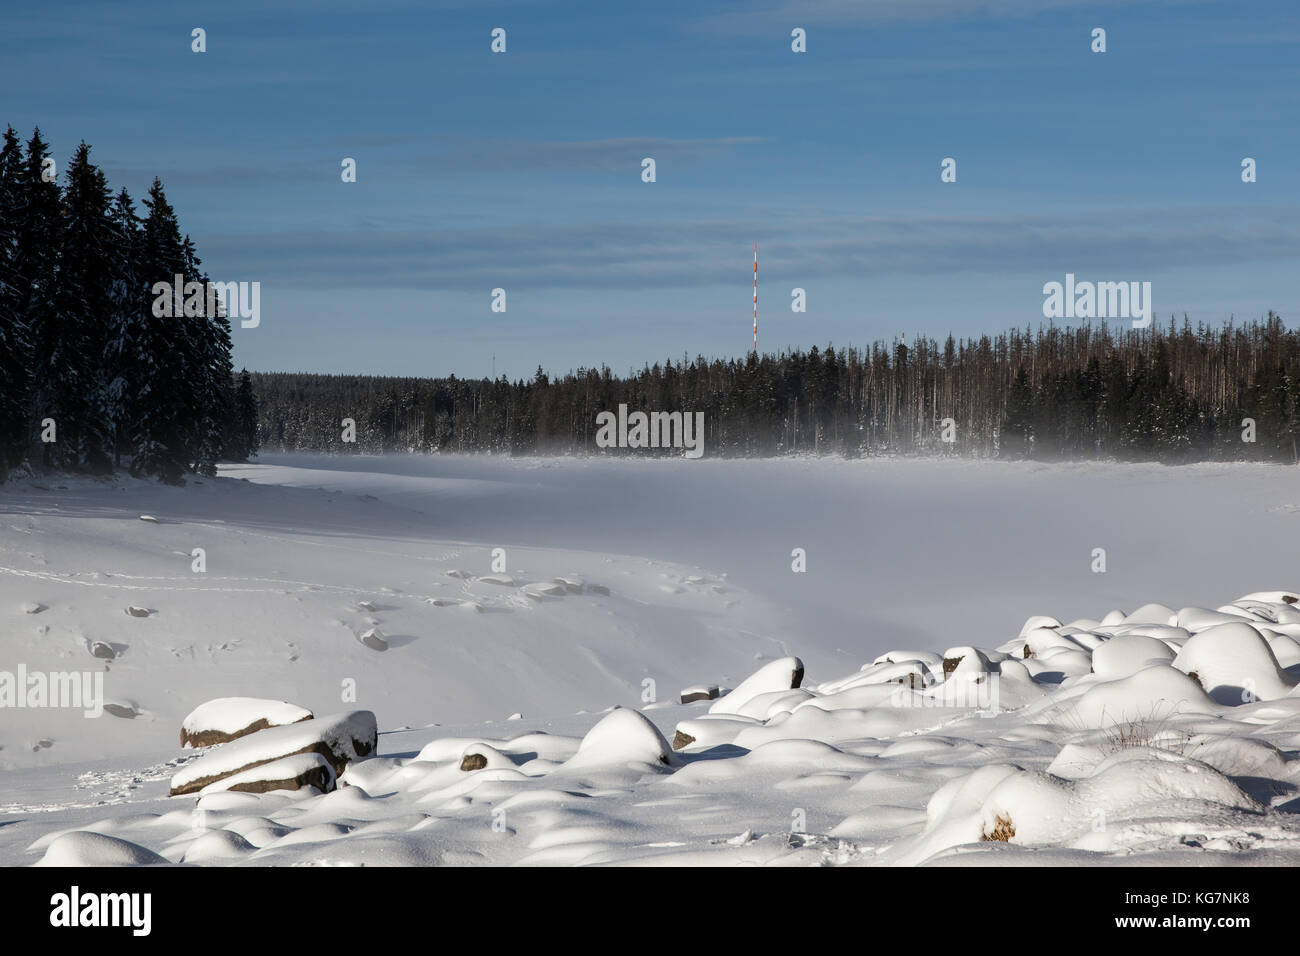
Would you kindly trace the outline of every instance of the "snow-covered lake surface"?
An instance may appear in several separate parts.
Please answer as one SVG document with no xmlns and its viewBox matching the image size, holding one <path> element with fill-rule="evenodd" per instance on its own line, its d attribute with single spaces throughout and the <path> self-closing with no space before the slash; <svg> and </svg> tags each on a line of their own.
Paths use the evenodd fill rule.
<svg viewBox="0 0 1300 956">
<path fill-rule="evenodd" d="M 0 863 L 170 860 L 209 863 L 821 863 L 1021 862 L 1300 863 L 1300 613 L 1286 588 L 1300 585 L 1300 471 L 1250 465 L 1146 466 L 839 460 L 724 461 L 267 455 L 180 490 L 132 480 L 44 479 L 0 486 L 0 675 L 77 673 L 102 690 L 105 713 L 88 719 L 84 707 L 0 707 Z M 379 723 L 378 753 L 350 763 L 337 790 L 166 796 L 198 752 L 178 746 L 182 722 L 200 703 L 225 696 L 289 701 L 318 715 L 371 710 Z M 718 699 L 678 704 L 680 691 L 698 685 L 738 689 Z M 255 700 L 225 720 L 232 727 L 256 712 Z M 790 688 L 791 655 L 804 665 L 799 688 Z M 282 762 L 291 770 L 325 762 L 301 757 Z"/>
</svg>

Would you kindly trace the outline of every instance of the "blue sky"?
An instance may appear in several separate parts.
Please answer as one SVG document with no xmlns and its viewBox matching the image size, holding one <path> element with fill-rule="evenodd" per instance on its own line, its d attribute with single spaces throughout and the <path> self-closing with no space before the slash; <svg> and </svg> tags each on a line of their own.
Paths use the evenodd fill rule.
<svg viewBox="0 0 1300 956">
<path fill-rule="evenodd" d="M 1277 310 L 1291 323 L 1300 315 L 1295 262 L 1300 251 L 1299 4 L 1031 0 L 757 0 L 751 3 L 337 2 L 6 3 L 0 15 L 0 118 L 27 134 L 39 123 L 61 166 L 84 137 L 113 182 L 140 197 L 158 174 L 213 279 L 262 282 L 262 325 L 234 331 L 236 364 L 254 369 L 482 377 L 495 370 L 514 377 L 606 363 L 617 371 L 673 356 L 742 356 L 751 346 L 752 243 L 760 248 L 760 348 L 862 344 L 901 333 L 968 336 L 1042 323 L 1043 283 L 1065 278 L 1151 281 L 1156 315 L 1216 324 Z M 1107 29 L 1107 53 L 1090 52 L 1092 28 Z M 957 183 L 940 182 L 942 158 L 957 159 Z M 791 313 L 791 288 L 807 290 L 807 313 Z M 190 52 L 190 30 L 207 30 L 207 53 Z M 489 51 L 493 27 L 507 30 L 507 53 Z M 357 159 L 358 182 L 340 181 L 342 158 Z M 507 290 L 507 313 L 489 311 L 494 287 Z M 807 53 L 790 51 L 792 28 L 807 30 Z M 1257 160 L 1258 182 L 1241 182 L 1240 161 Z M 657 183 L 640 181 L 644 156 L 656 158 Z"/>
</svg>

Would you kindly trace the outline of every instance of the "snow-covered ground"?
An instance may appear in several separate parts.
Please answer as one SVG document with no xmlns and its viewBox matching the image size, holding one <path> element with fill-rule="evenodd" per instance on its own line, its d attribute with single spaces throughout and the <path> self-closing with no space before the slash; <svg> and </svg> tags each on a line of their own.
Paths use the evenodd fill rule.
<svg viewBox="0 0 1300 956">
<path fill-rule="evenodd" d="M 1295 469 L 1259 466 L 1044 466 L 1010 463 L 267 456 L 181 490 L 129 480 L 51 479 L 0 486 L 0 673 L 77 673 L 103 692 L 104 714 L 87 718 L 84 707 L 0 708 L 0 864 L 167 859 L 219 863 L 986 862 L 1300 863 L 1300 614 L 1292 606 L 1300 496 Z M 320 716 L 367 709 L 379 720 L 379 755 L 352 762 L 337 792 L 166 794 L 197 756 L 178 741 L 187 714 L 221 696 L 290 701 Z M 677 704 L 680 691 L 699 684 L 738 689 L 716 700 Z M 806 669 L 798 690 L 779 684 L 793 654 Z M 256 712 L 252 702 L 227 719 L 231 730 Z"/>
</svg>

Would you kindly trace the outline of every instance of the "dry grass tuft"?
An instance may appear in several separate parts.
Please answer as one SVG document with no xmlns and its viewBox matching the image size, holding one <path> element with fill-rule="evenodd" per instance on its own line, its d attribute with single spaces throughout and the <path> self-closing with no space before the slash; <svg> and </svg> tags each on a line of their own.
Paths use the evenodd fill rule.
<svg viewBox="0 0 1300 956">
<path fill-rule="evenodd" d="M 981 842 L 1009 842 L 1011 838 L 1015 836 L 1016 830 L 1010 818 L 999 813 L 994 820 L 995 825 L 992 832 L 982 832 L 980 838 Z"/>
</svg>

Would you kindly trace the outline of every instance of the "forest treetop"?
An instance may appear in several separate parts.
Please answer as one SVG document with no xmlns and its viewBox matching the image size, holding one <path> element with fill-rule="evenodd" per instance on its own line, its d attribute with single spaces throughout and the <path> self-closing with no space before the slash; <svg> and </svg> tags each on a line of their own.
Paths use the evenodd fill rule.
<svg viewBox="0 0 1300 956">
<path fill-rule="evenodd" d="M 1264 320 L 1213 328 L 1184 322 L 1141 330 L 1087 324 L 1077 327 L 1048 326 L 962 340 L 917 338 L 910 344 L 877 342 L 866 348 L 818 348 L 728 359 L 671 359 L 619 376 L 606 367 L 578 369 L 553 378 L 539 368 L 531 380 L 389 377 L 260 372 L 252 377 L 260 405 L 258 439 L 263 447 L 284 450 L 391 452 L 595 453 L 596 415 L 624 403 L 634 409 L 704 412 L 708 454 L 765 456 L 807 452 L 859 456 L 920 453 L 1010 458 L 1159 460 L 1172 463 L 1211 459 L 1294 461 L 1300 337 L 1271 312 Z M 341 421 L 354 420 L 356 442 L 345 442 Z"/>
</svg>

